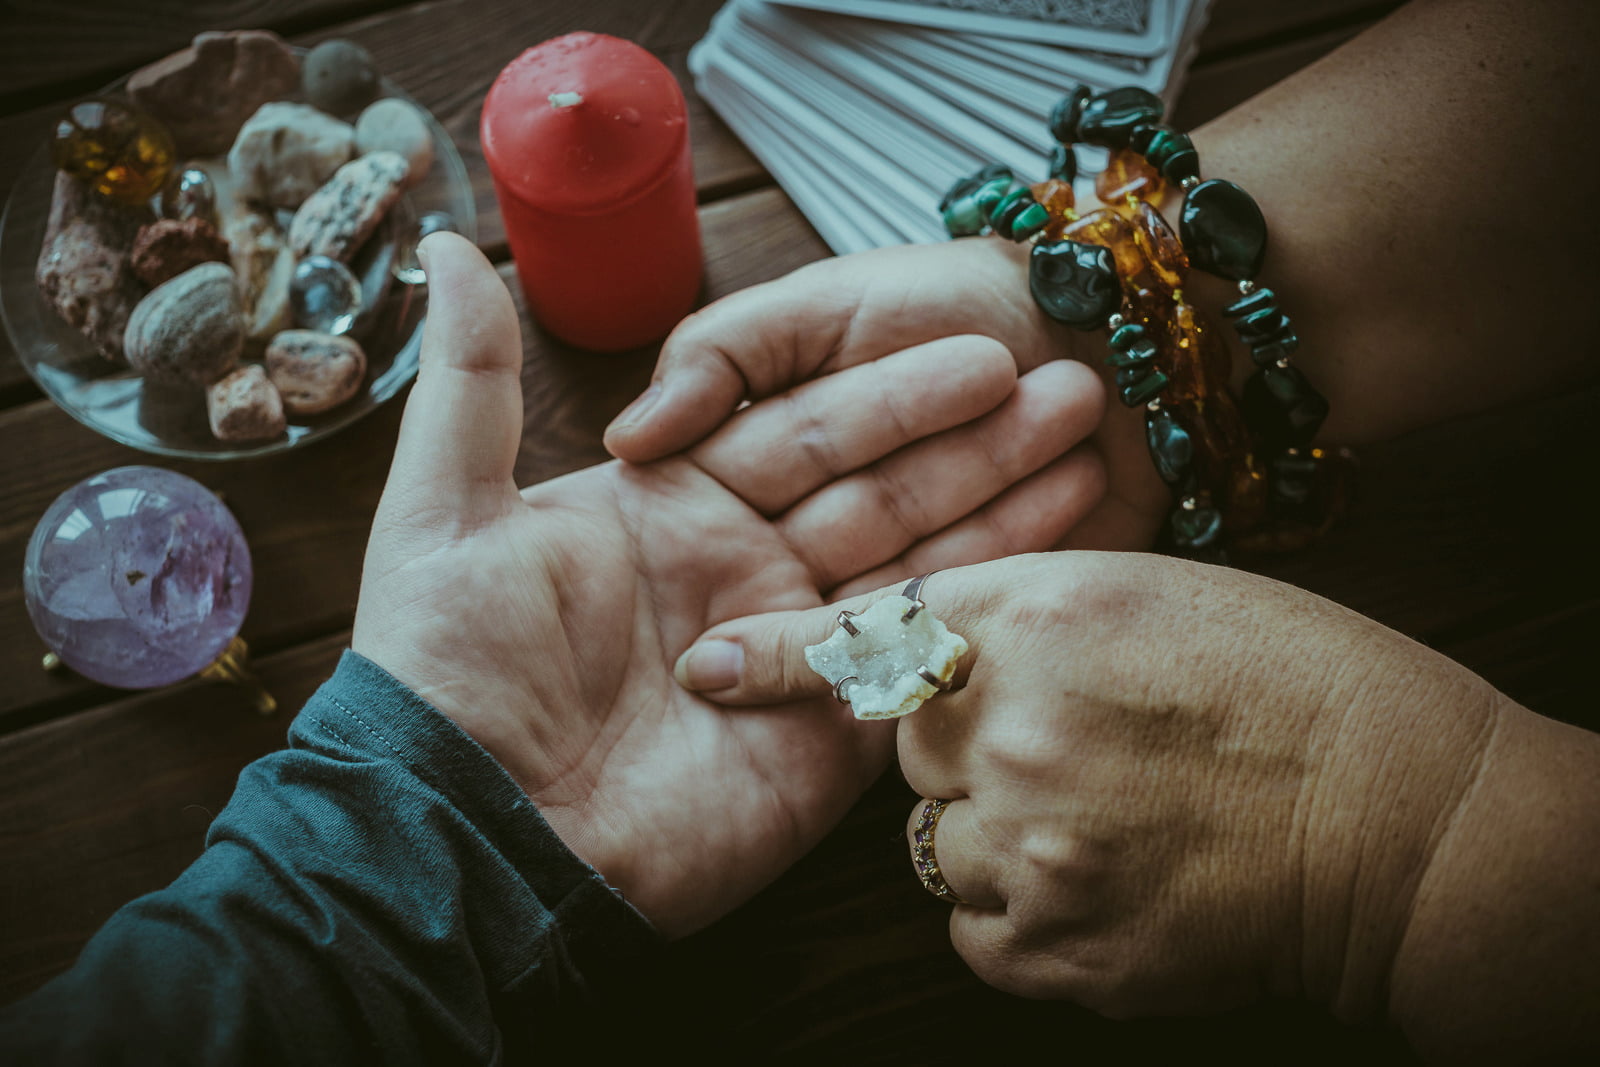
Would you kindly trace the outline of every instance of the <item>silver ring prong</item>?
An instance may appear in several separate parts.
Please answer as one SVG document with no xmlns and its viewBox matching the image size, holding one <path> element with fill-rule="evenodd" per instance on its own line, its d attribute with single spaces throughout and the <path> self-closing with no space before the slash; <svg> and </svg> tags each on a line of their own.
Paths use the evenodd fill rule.
<svg viewBox="0 0 1600 1067">
<path fill-rule="evenodd" d="M 952 682 L 941 679 L 924 664 L 917 667 L 916 672 L 921 679 L 941 691 L 948 691 L 951 687 Z"/>
<path fill-rule="evenodd" d="M 841 610 L 836 617 L 836 621 L 837 625 L 845 630 L 852 637 L 859 635 L 860 631 L 858 627 L 851 621 L 857 613 L 846 610 Z"/>
<path fill-rule="evenodd" d="M 850 701 L 847 694 L 846 685 L 850 683 L 859 683 L 859 678 L 855 676 L 847 676 L 839 680 L 833 687 L 833 694 L 836 700 L 842 704 L 849 705 Z"/>
</svg>

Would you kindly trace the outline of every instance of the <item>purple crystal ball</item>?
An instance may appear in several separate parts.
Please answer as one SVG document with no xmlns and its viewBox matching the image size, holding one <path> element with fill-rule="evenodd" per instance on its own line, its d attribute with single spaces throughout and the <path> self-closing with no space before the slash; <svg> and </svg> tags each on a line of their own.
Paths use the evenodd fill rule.
<svg viewBox="0 0 1600 1067">
<path fill-rule="evenodd" d="M 70 668 L 98 682 L 125 688 L 151 688 L 189 677 L 216 659 L 238 632 L 246 613 L 253 583 L 250 553 L 237 520 L 213 493 L 185 475 L 149 466 L 127 466 L 98 474 L 69 489 L 53 502 L 32 533 L 25 556 L 23 587 L 28 612 L 40 637 Z"/>
</svg>

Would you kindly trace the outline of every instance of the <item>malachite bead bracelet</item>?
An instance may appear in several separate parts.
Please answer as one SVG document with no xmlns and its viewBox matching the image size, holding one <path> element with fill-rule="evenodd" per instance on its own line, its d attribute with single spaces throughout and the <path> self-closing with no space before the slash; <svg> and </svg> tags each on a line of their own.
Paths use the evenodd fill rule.
<svg viewBox="0 0 1600 1067">
<path fill-rule="evenodd" d="M 1109 327 L 1107 362 L 1114 368 L 1118 399 L 1126 406 L 1145 408 L 1146 442 L 1157 472 L 1176 497 L 1165 535 L 1177 551 L 1219 559 L 1225 544 L 1249 550 L 1298 548 L 1325 530 L 1341 508 L 1351 455 L 1310 446 L 1328 413 L 1327 402 L 1290 360 L 1299 339 L 1272 290 L 1256 285 L 1266 251 L 1267 226 L 1260 208 L 1243 188 L 1222 179 L 1201 180 L 1199 154 L 1188 136 L 1165 125 L 1161 99 L 1134 86 L 1096 94 L 1081 85 L 1065 95 L 1047 120 L 1055 145 L 1046 183 L 1029 188 L 1004 166 L 992 165 L 953 185 L 938 207 L 952 237 L 991 233 L 1019 242 L 1033 241 L 1029 289 L 1042 310 L 1054 320 L 1084 330 Z M 1237 405 L 1226 387 L 1226 350 L 1220 350 L 1222 366 L 1206 359 L 1210 324 L 1182 300 L 1182 275 L 1190 265 L 1238 284 L 1240 298 L 1223 310 L 1256 366 Z M 1075 215 L 1070 184 L 1077 172 L 1073 143 L 1095 144 L 1119 154 L 1101 180 L 1121 198 L 1123 219 Z M 1184 190 L 1177 237 L 1142 192 L 1155 199 L 1163 180 Z"/>
</svg>

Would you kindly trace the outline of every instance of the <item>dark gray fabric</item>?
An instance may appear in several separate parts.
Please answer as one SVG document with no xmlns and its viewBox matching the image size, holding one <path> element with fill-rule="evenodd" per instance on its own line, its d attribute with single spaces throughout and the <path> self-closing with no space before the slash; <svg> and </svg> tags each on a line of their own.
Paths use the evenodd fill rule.
<svg viewBox="0 0 1600 1067">
<path fill-rule="evenodd" d="M 541 1044 L 541 1031 L 588 1003 L 597 982 L 659 944 L 650 925 L 561 843 L 522 791 L 491 756 L 450 721 L 370 661 L 346 651 L 334 676 L 318 690 L 290 727 L 289 746 L 244 768 L 232 799 L 209 829 L 205 852 L 172 886 L 129 903 L 95 935 L 71 970 L 0 1014 L 0 1061 L 15 1063 L 487 1063 Z"/>
</svg>

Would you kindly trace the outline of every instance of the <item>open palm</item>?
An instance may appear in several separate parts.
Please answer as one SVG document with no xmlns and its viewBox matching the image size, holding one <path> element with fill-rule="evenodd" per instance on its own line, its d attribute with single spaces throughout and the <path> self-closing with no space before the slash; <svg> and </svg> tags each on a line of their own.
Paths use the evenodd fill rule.
<svg viewBox="0 0 1600 1067">
<path fill-rule="evenodd" d="M 1103 393 L 1084 369 L 1060 362 L 1017 380 L 1013 356 L 991 340 L 955 336 L 803 386 L 743 410 L 687 453 L 645 466 L 613 462 L 519 491 L 511 476 L 522 429 L 518 324 L 504 285 L 471 244 L 443 233 L 426 242 L 432 306 L 423 359 L 369 547 L 353 645 L 459 723 L 506 767 L 565 841 L 668 934 L 686 933 L 716 918 L 761 887 L 818 840 L 886 763 L 893 733 L 855 722 L 844 707 L 817 700 L 733 714 L 675 684 L 673 661 L 708 626 L 749 613 L 810 607 L 914 573 L 1048 546 L 1095 504 L 1104 481 L 1092 455 L 1070 451 L 1099 421 Z"/>
</svg>

